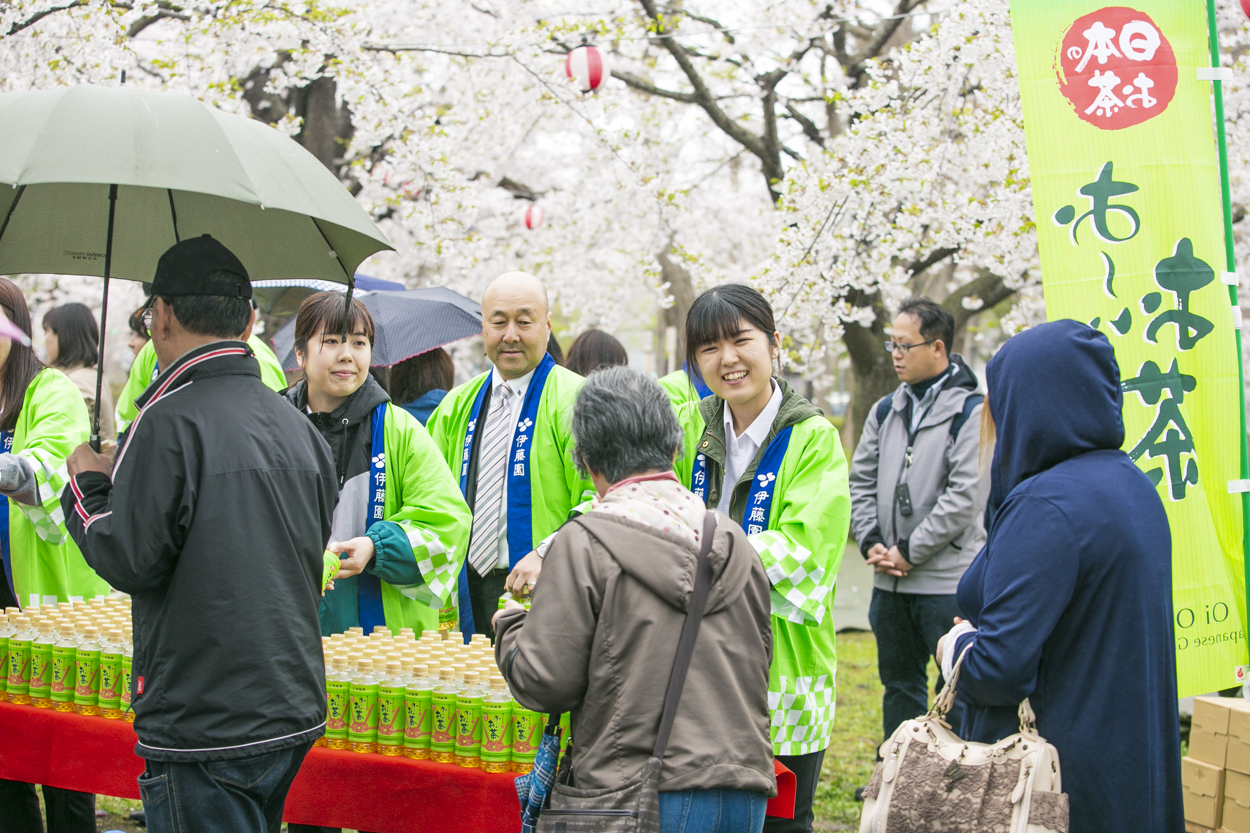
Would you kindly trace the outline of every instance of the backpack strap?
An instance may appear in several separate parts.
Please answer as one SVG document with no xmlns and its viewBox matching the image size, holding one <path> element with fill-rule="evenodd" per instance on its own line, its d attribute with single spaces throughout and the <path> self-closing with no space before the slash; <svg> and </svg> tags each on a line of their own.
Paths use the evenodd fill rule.
<svg viewBox="0 0 1250 833">
<path fill-rule="evenodd" d="M 884 422 L 892 408 L 892 404 L 894 393 L 890 393 L 878 402 L 875 409 L 879 428 Z"/>
<path fill-rule="evenodd" d="M 965 398 L 961 412 L 952 421 L 950 428 L 950 436 L 952 440 L 956 439 L 960 430 L 971 416 L 973 410 L 985 400 L 983 395 L 974 393 Z"/>
</svg>

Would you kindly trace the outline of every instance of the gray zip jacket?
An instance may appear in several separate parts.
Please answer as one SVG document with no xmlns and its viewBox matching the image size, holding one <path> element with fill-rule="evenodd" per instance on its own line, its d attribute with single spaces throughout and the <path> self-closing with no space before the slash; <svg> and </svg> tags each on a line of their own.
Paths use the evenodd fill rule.
<svg viewBox="0 0 1250 833">
<path fill-rule="evenodd" d="M 952 376 L 944 382 L 933 405 L 918 426 L 908 465 L 910 399 L 906 385 L 900 385 L 893 395 L 892 405 L 884 420 L 878 423 L 876 406 L 869 415 L 852 461 L 849 479 L 852 506 L 851 529 L 865 556 L 874 543 L 896 546 L 914 566 L 903 579 L 881 574 L 874 576 L 874 587 L 889 591 L 916 594 L 955 594 L 960 578 L 985 541 L 984 514 L 990 486 L 989 466 L 979 466 L 981 404 L 976 405 L 954 439 L 951 435 L 952 421 L 962 415 L 965 399 L 978 392 L 978 380 L 959 355 L 951 355 Z M 902 514 L 896 496 L 899 482 L 907 482 L 913 511 L 909 517 Z"/>
</svg>

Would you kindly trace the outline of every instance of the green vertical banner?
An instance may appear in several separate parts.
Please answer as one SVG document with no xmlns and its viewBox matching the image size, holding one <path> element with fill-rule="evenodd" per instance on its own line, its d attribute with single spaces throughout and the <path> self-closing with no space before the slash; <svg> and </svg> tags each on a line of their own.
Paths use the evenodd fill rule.
<svg viewBox="0 0 1250 833">
<path fill-rule="evenodd" d="M 1108 336 L 1121 367 L 1127 452 L 1156 485 L 1170 522 L 1173 539 L 1173 596 L 1179 694 L 1184 696 L 1232 687 L 1246 680 L 1245 591 L 1241 495 L 1229 493 L 1230 483 L 1242 479 L 1241 386 L 1237 332 L 1241 314 L 1230 302 L 1226 264 L 1219 163 L 1213 126 L 1207 13 L 1202 0 L 1154 0 L 1131 7 L 1088 0 L 1011 0 L 1011 11 L 1048 319 L 1084 320 Z"/>
</svg>

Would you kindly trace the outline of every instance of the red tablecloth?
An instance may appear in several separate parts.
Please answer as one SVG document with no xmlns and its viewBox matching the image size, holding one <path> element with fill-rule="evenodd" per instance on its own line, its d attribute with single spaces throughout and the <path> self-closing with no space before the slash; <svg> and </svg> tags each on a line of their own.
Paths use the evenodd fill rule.
<svg viewBox="0 0 1250 833">
<path fill-rule="evenodd" d="M 314 748 L 308 754 L 287 798 L 284 821 L 370 830 L 384 833 L 473 831 L 511 833 L 519 827 L 519 808 L 512 776 L 424 761 Z M 135 799 L 140 798 L 136 781 L 145 765 L 132 751 L 137 740 L 130 723 L 0 703 L 0 778 Z M 778 797 L 769 802 L 769 815 L 792 817 L 796 777 L 777 763 Z"/>
</svg>

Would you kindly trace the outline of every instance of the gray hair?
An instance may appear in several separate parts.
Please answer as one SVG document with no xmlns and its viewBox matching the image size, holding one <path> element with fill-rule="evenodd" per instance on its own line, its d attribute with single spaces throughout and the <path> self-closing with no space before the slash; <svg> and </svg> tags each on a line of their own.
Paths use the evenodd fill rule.
<svg viewBox="0 0 1250 833">
<path fill-rule="evenodd" d="M 595 471 L 612 484 L 647 471 L 667 471 L 672 469 L 674 455 L 682 446 L 683 436 L 667 396 L 657 382 L 646 374 L 626 366 L 614 366 L 597 370 L 589 376 L 580 391 L 574 407 L 571 426 L 575 445 L 575 458 L 580 472 Z"/>
</svg>

